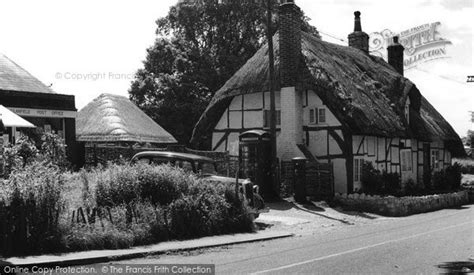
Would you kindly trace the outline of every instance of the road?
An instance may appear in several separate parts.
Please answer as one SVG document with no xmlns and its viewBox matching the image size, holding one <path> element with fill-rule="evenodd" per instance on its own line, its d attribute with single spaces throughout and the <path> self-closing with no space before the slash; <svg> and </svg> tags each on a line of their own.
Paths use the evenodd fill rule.
<svg viewBox="0 0 474 275">
<path fill-rule="evenodd" d="M 308 274 L 369 273 L 436 273 L 454 271 L 463 267 L 471 267 L 474 271 L 474 205 L 470 205 L 455 209 L 447 209 L 434 212 L 399 218 L 376 218 L 371 222 L 358 225 L 343 225 L 325 230 L 316 229 L 302 231 L 292 238 L 262 242 L 236 245 L 220 248 L 157 256 L 113 263 L 130 264 L 216 264 L 216 274 Z"/>
</svg>

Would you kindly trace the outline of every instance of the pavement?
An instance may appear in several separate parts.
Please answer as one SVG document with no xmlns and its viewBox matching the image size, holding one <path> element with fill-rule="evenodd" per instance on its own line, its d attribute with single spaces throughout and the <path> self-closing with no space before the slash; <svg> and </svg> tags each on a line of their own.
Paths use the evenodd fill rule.
<svg viewBox="0 0 474 275">
<path fill-rule="evenodd" d="M 245 233 L 229 235 L 213 236 L 190 240 L 165 242 L 154 245 L 135 247 L 130 249 L 112 250 L 99 250 L 69 253 L 57 255 L 47 255 L 23 257 L 16 257 L 5 259 L 8 265 L 21 267 L 42 266 L 52 267 L 53 266 L 61 266 L 82 265 L 144 257 L 172 252 L 209 248 L 227 245 L 231 245 L 269 240 L 290 237 L 294 234 L 288 232 L 273 230 L 260 230 L 254 233 Z"/>
</svg>

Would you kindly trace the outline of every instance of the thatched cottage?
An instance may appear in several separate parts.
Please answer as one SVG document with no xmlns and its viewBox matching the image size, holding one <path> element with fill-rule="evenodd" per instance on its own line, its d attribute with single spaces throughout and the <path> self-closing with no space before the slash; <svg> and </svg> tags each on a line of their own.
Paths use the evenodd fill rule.
<svg viewBox="0 0 474 275">
<path fill-rule="evenodd" d="M 388 51 L 388 63 L 368 53 L 368 35 L 362 31 L 359 12 L 355 13 L 355 31 L 349 34 L 349 47 L 328 43 L 300 30 L 300 10 L 291 0 L 279 6 L 280 28 L 274 38 L 275 70 L 276 74 L 277 144 L 277 154 L 280 160 L 286 160 L 306 154 L 320 162 L 333 163 L 335 191 L 343 193 L 355 191 L 360 187 L 362 161 L 371 161 L 376 169 L 400 173 L 403 182 L 411 179 L 420 183 L 426 180 L 430 171 L 440 169 L 450 164 L 452 156 L 463 155 L 463 146 L 459 137 L 450 125 L 422 95 L 413 82 L 403 76 L 403 46 L 395 39 Z M 192 142 L 197 145 L 201 138 L 212 138 L 212 149 L 218 151 L 229 151 L 233 156 L 238 154 L 238 138 L 240 133 L 254 129 L 268 129 L 268 112 L 270 108 L 268 80 L 268 46 L 263 46 L 242 68 L 235 73 L 216 94 L 195 127 Z"/>
<path fill-rule="evenodd" d="M 110 94 L 102 94 L 88 104 L 78 112 L 77 121 L 76 137 L 78 142 L 82 142 L 85 158 L 83 161 L 87 164 L 95 164 L 99 162 L 114 161 L 121 157 L 128 159 L 136 152 L 147 149 L 153 149 L 166 148 L 168 145 L 177 144 L 176 139 L 135 105 L 127 98 L 122 96 Z"/>
</svg>

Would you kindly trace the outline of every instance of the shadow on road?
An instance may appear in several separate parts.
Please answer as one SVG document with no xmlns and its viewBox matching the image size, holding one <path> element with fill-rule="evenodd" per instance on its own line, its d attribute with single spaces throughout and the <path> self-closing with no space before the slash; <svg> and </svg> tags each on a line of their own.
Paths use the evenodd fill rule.
<svg viewBox="0 0 474 275">
<path fill-rule="evenodd" d="M 466 274 L 471 273 L 471 275 L 474 271 L 474 261 L 472 260 L 470 261 L 462 261 L 446 262 L 442 264 L 438 265 L 438 268 L 443 269 L 442 274 Z"/>
<path fill-rule="evenodd" d="M 333 207 L 332 209 L 340 213 L 347 215 L 355 216 L 368 219 L 377 219 L 378 217 L 369 213 L 367 213 L 356 211 L 344 210 L 343 208 L 339 207 Z"/>
<path fill-rule="evenodd" d="M 299 204 L 294 202 L 294 201 L 281 200 L 280 202 L 276 202 L 268 203 L 267 205 L 270 209 L 282 211 L 293 209 L 295 209 L 326 218 L 332 220 L 340 222 L 346 224 L 351 225 L 354 224 L 346 220 L 340 219 L 335 218 L 321 213 L 319 212 L 325 212 L 324 208 L 320 207 L 309 201 L 303 204 Z"/>
</svg>

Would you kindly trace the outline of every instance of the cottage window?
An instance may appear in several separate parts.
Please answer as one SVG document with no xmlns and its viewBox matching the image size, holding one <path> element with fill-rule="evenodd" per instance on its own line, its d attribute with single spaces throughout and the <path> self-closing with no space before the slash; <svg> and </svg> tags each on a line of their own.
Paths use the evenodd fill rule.
<svg viewBox="0 0 474 275">
<path fill-rule="evenodd" d="M 264 127 L 270 127 L 270 110 L 264 110 Z M 275 110 L 276 124 L 276 126 L 280 126 L 281 124 L 281 111 L 279 110 Z"/>
<path fill-rule="evenodd" d="M 411 150 L 403 150 L 400 152 L 401 156 L 401 168 L 402 172 L 407 172 L 412 171 L 412 157 Z"/>
<path fill-rule="evenodd" d="M 439 150 L 435 149 L 431 150 L 431 168 L 434 169 L 438 169 L 439 167 L 440 161 L 440 154 Z"/>
<path fill-rule="evenodd" d="M 310 109 L 309 110 L 309 122 L 310 124 L 314 124 L 325 123 L 326 121 L 326 112 L 325 108 L 312 108 Z"/>
<path fill-rule="evenodd" d="M 319 121 L 317 122 L 319 123 L 325 123 L 326 121 L 326 113 L 324 108 L 320 108 L 318 111 L 319 116 L 318 114 Z"/>
<path fill-rule="evenodd" d="M 354 161 L 354 182 L 360 182 L 361 180 L 362 171 L 363 159 L 359 158 L 355 158 Z"/>
<path fill-rule="evenodd" d="M 311 124 L 315 124 L 316 123 L 315 110 L 315 108 L 314 110 L 313 108 L 309 110 L 309 115 L 310 119 L 309 120 Z"/>
</svg>

